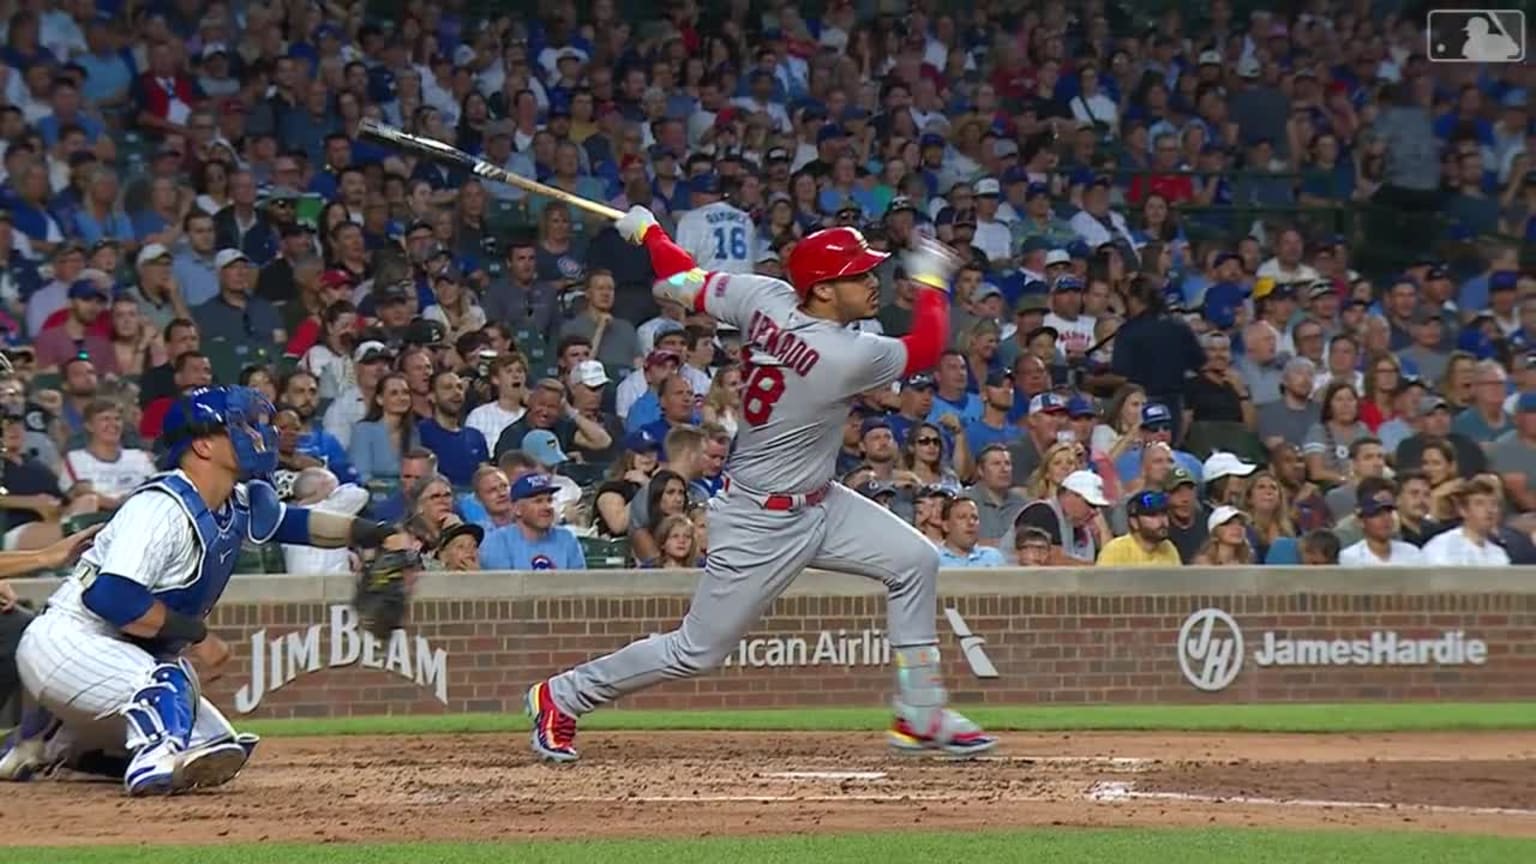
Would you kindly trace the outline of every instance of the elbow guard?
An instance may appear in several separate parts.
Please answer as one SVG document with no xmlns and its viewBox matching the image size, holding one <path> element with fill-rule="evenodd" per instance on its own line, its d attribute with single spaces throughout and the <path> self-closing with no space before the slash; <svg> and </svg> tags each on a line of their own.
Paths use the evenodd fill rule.
<svg viewBox="0 0 1536 864">
<path fill-rule="evenodd" d="M 141 618 L 149 611 L 155 601 L 147 587 L 119 575 L 99 572 L 82 594 L 82 602 L 91 612 L 120 629 Z"/>
</svg>

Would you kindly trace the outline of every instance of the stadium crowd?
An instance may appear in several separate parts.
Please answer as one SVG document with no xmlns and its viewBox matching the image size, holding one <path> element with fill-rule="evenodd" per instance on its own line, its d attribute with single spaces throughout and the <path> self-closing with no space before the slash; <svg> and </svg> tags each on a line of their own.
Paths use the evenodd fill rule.
<svg viewBox="0 0 1536 864">
<path fill-rule="evenodd" d="M 856 225 L 876 249 L 901 249 L 919 232 L 947 241 L 966 261 L 953 287 L 952 346 L 935 369 L 853 401 L 836 469 L 843 482 L 898 512 L 938 546 L 945 566 L 1536 563 L 1536 278 L 1521 257 L 1536 236 L 1530 65 L 1430 64 L 1421 20 L 1390 3 L 1306 2 L 1291 16 L 1221 0 L 1147 17 L 1127 2 L 849 3 L 666 3 L 652 14 L 621 14 L 613 0 L 542 3 L 539 19 L 452 2 L 231 4 L 218 0 L 5 0 L 0 47 L 0 336 L 15 374 L 2 382 L 5 548 L 38 548 L 108 513 L 151 472 L 161 420 L 179 394 L 216 381 L 260 388 L 278 407 L 281 494 L 306 505 L 407 521 L 436 567 L 453 570 L 695 566 L 709 551 L 704 516 L 743 418 L 741 332 L 652 298 L 649 259 L 600 218 L 355 138 L 357 121 L 368 117 L 437 139 L 586 199 L 651 208 L 670 231 L 688 211 L 725 201 L 752 220 L 750 268 L 774 276 L 798 239 L 826 225 Z M 885 307 L 861 328 L 898 336 L 910 325 L 914 290 L 893 260 L 878 270 Z M 343 572 L 356 565 L 347 551 L 291 548 L 247 562 L 273 572 Z"/>
</svg>

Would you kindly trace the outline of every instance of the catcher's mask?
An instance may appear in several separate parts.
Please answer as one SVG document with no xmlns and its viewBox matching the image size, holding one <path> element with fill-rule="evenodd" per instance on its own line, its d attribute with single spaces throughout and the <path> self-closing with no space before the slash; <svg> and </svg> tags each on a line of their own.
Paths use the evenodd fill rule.
<svg viewBox="0 0 1536 864">
<path fill-rule="evenodd" d="M 271 424 L 274 408 L 261 393 L 249 387 L 208 387 L 193 390 L 174 403 L 166 415 L 162 438 L 164 449 L 160 467 L 164 470 L 174 469 L 195 439 L 226 433 L 232 443 L 241 480 L 264 479 L 277 467 L 277 449 L 276 430 Z"/>
</svg>

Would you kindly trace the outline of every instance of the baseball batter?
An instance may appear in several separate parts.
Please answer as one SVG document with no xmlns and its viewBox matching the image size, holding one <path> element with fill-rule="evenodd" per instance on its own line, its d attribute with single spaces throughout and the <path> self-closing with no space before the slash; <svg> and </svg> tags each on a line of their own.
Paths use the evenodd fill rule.
<svg viewBox="0 0 1536 864">
<path fill-rule="evenodd" d="M 946 705 L 935 626 L 938 551 L 916 531 L 876 503 L 832 481 L 850 398 L 934 365 L 948 329 L 948 299 L 944 290 L 958 262 L 946 249 L 928 240 L 906 256 L 905 270 L 928 289 L 919 291 L 910 335 L 897 339 L 852 332 L 845 325 L 875 314 L 881 294 L 873 271 L 888 255 L 871 250 L 857 230 L 841 227 L 816 232 L 797 244 L 785 265 L 789 283 L 766 277 L 704 271 L 667 236 L 647 209 L 635 206 L 616 224 L 621 235 L 647 248 L 658 280 L 656 291 L 741 330 L 746 340 L 742 424 L 726 466 L 723 492 L 710 502 L 708 566 L 679 629 L 644 640 L 530 687 L 526 702 L 534 720 L 531 742 L 537 756 L 555 762 L 575 762 L 576 718 L 625 694 L 667 680 L 695 676 L 715 667 L 805 567 L 815 567 L 879 579 L 889 590 L 888 632 L 897 671 L 890 745 L 902 751 L 970 756 L 991 749 L 997 741 Z"/>
<path fill-rule="evenodd" d="M 166 471 L 133 492 L 21 637 L 16 659 L 22 683 L 35 704 L 0 759 L 0 779 L 24 780 L 57 763 L 81 768 L 85 758 L 121 778 L 129 795 L 169 794 L 226 784 L 244 767 L 257 743 L 255 735 L 239 735 L 212 703 L 202 698 L 194 664 L 217 674 L 231 651 L 204 623 L 230 580 L 243 542 L 299 543 L 333 548 L 348 545 L 379 546 L 393 533 L 388 527 L 340 515 L 282 505 L 265 479 L 276 465 L 276 434 L 269 423 L 273 407 L 253 389 L 215 387 L 193 391 L 172 406 L 165 421 Z"/>
<path fill-rule="evenodd" d="M 748 214 L 725 201 L 721 194 L 728 188 L 720 178 L 711 176 L 690 181 L 696 184 L 693 194 L 694 208 L 683 214 L 678 221 L 678 245 L 691 255 L 699 267 L 707 272 L 746 274 L 753 273 L 758 242 L 756 227 Z"/>
</svg>

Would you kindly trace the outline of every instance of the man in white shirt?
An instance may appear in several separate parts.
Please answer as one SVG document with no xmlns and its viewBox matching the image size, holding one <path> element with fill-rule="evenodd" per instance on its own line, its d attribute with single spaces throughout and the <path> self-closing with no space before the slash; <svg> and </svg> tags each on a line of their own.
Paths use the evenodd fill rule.
<svg viewBox="0 0 1536 864">
<path fill-rule="evenodd" d="M 691 253 L 700 268 L 706 271 L 745 274 L 752 273 L 756 260 L 757 232 L 750 216 L 725 200 L 735 189 L 735 182 L 711 174 L 690 181 L 693 209 L 679 217 L 676 238 L 677 244 Z"/>
<path fill-rule="evenodd" d="M 309 467 L 300 471 L 294 480 L 292 504 L 330 513 L 355 516 L 370 502 L 369 490 L 353 484 L 339 485 L 336 476 L 328 469 L 321 467 Z M 306 545 L 282 544 L 286 573 L 295 575 L 349 574 L 353 572 L 352 551 L 347 548 L 325 549 Z"/>
<path fill-rule="evenodd" d="M 61 481 L 61 492 L 70 493 L 82 484 L 88 484 L 98 499 L 98 508 L 104 511 L 115 510 L 134 489 L 156 472 L 154 462 L 146 451 L 122 447 L 122 414 L 116 403 L 104 399 L 91 402 L 84 410 L 86 444 L 84 448 L 71 451 L 65 456 Z M 71 498 L 85 491 L 79 489 Z"/>
<path fill-rule="evenodd" d="M 1283 284 L 1310 283 L 1319 279 L 1319 275 L 1316 270 L 1302 261 L 1305 249 L 1303 238 L 1296 228 L 1286 228 L 1280 232 L 1275 245 L 1275 256 L 1261 263 L 1256 273 L 1258 277 L 1270 277 Z"/>
<path fill-rule="evenodd" d="M 1135 249 L 1135 244 L 1124 216 L 1109 208 L 1110 180 L 1100 177 L 1091 182 L 1082 193 L 1083 208 L 1068 222 L 1071 228 L 1092 250 L 1106 243 L 1122 244 Z"/>
<path fill-rule="evenodd" d="M 998 213 L 1001 202 L 1001 185 L 997 179 L 986 177 L 976 182 L 974 194 L 977 212 L 977 225 L 971 245 L 981 250 L 996 265 L 1005 265 L 1011 262 L 1012 235 L 1008 225 L 998 219 Z"/>
<path fill-rule="evenodd" d="M 357 346 L 353 353 L 354 383 L 343 388 L 324 413 L 322 421 L 323 429 L 335 438 L 344 448 L 349 446 L 353 427 L 363 419 L 372 400 L 379 381 L 388 370 L 393 357 L 383 342 L 368 340 Z"/>
<path fill-rule="evenodd" d="M 1068 357 L 1085 355 L 1087 351 L 1095 342 L 1096 318 L 1081 314 L 1084 286 L 1080 279 L 1070 274 L 1061 274 L 1055 278 L 1050 297 L 1051 311 L 1045 316 L 1043 324 L 1056 330 L 1058 334 L 1058 346 Z"/>
<path fill-rule="evenodd" d="M 1340 566 L 1378 567 L 1401 566 L 1417 566 L 1425 563 L 1423 554 L 1417 547 L 1392 537 L 1397 530 L 1395 497 L 1391 482 L 1380 478 L 1367 478 L 1362 480 L 1358 491 L 1356 511 L 1363 536 L 1362 540 L 1341 550 L 1339 560 Z"/>
<path fill-rule="evenodd" d="M 482 404 L 470 411 L 465 422 L 466 427 L 478 430 L 484 435 L 487 442 L 494 442 L 498 440 L 503 430 L 524 417 L 528 375 L 525 359 L 518 353 L 507 353 L 497 357 L 489 367 L 488 376 L 496 391 L 497 397 L 495 401 Z"/>
<path fill-rule="evenodd" d="M 1491 481 L 1478 477 L 1465 482 L 1455 498 L 1458 513 L 1463 521 L 1461 526 L 1436 536 L 1423 547 L 1425 563 L 1440 566 L 1509 566 L 1511 562 L 1506 551 L 1490 539 L 1497 525 L 1500 509 L 1500 491 Z"/>
</svg>

